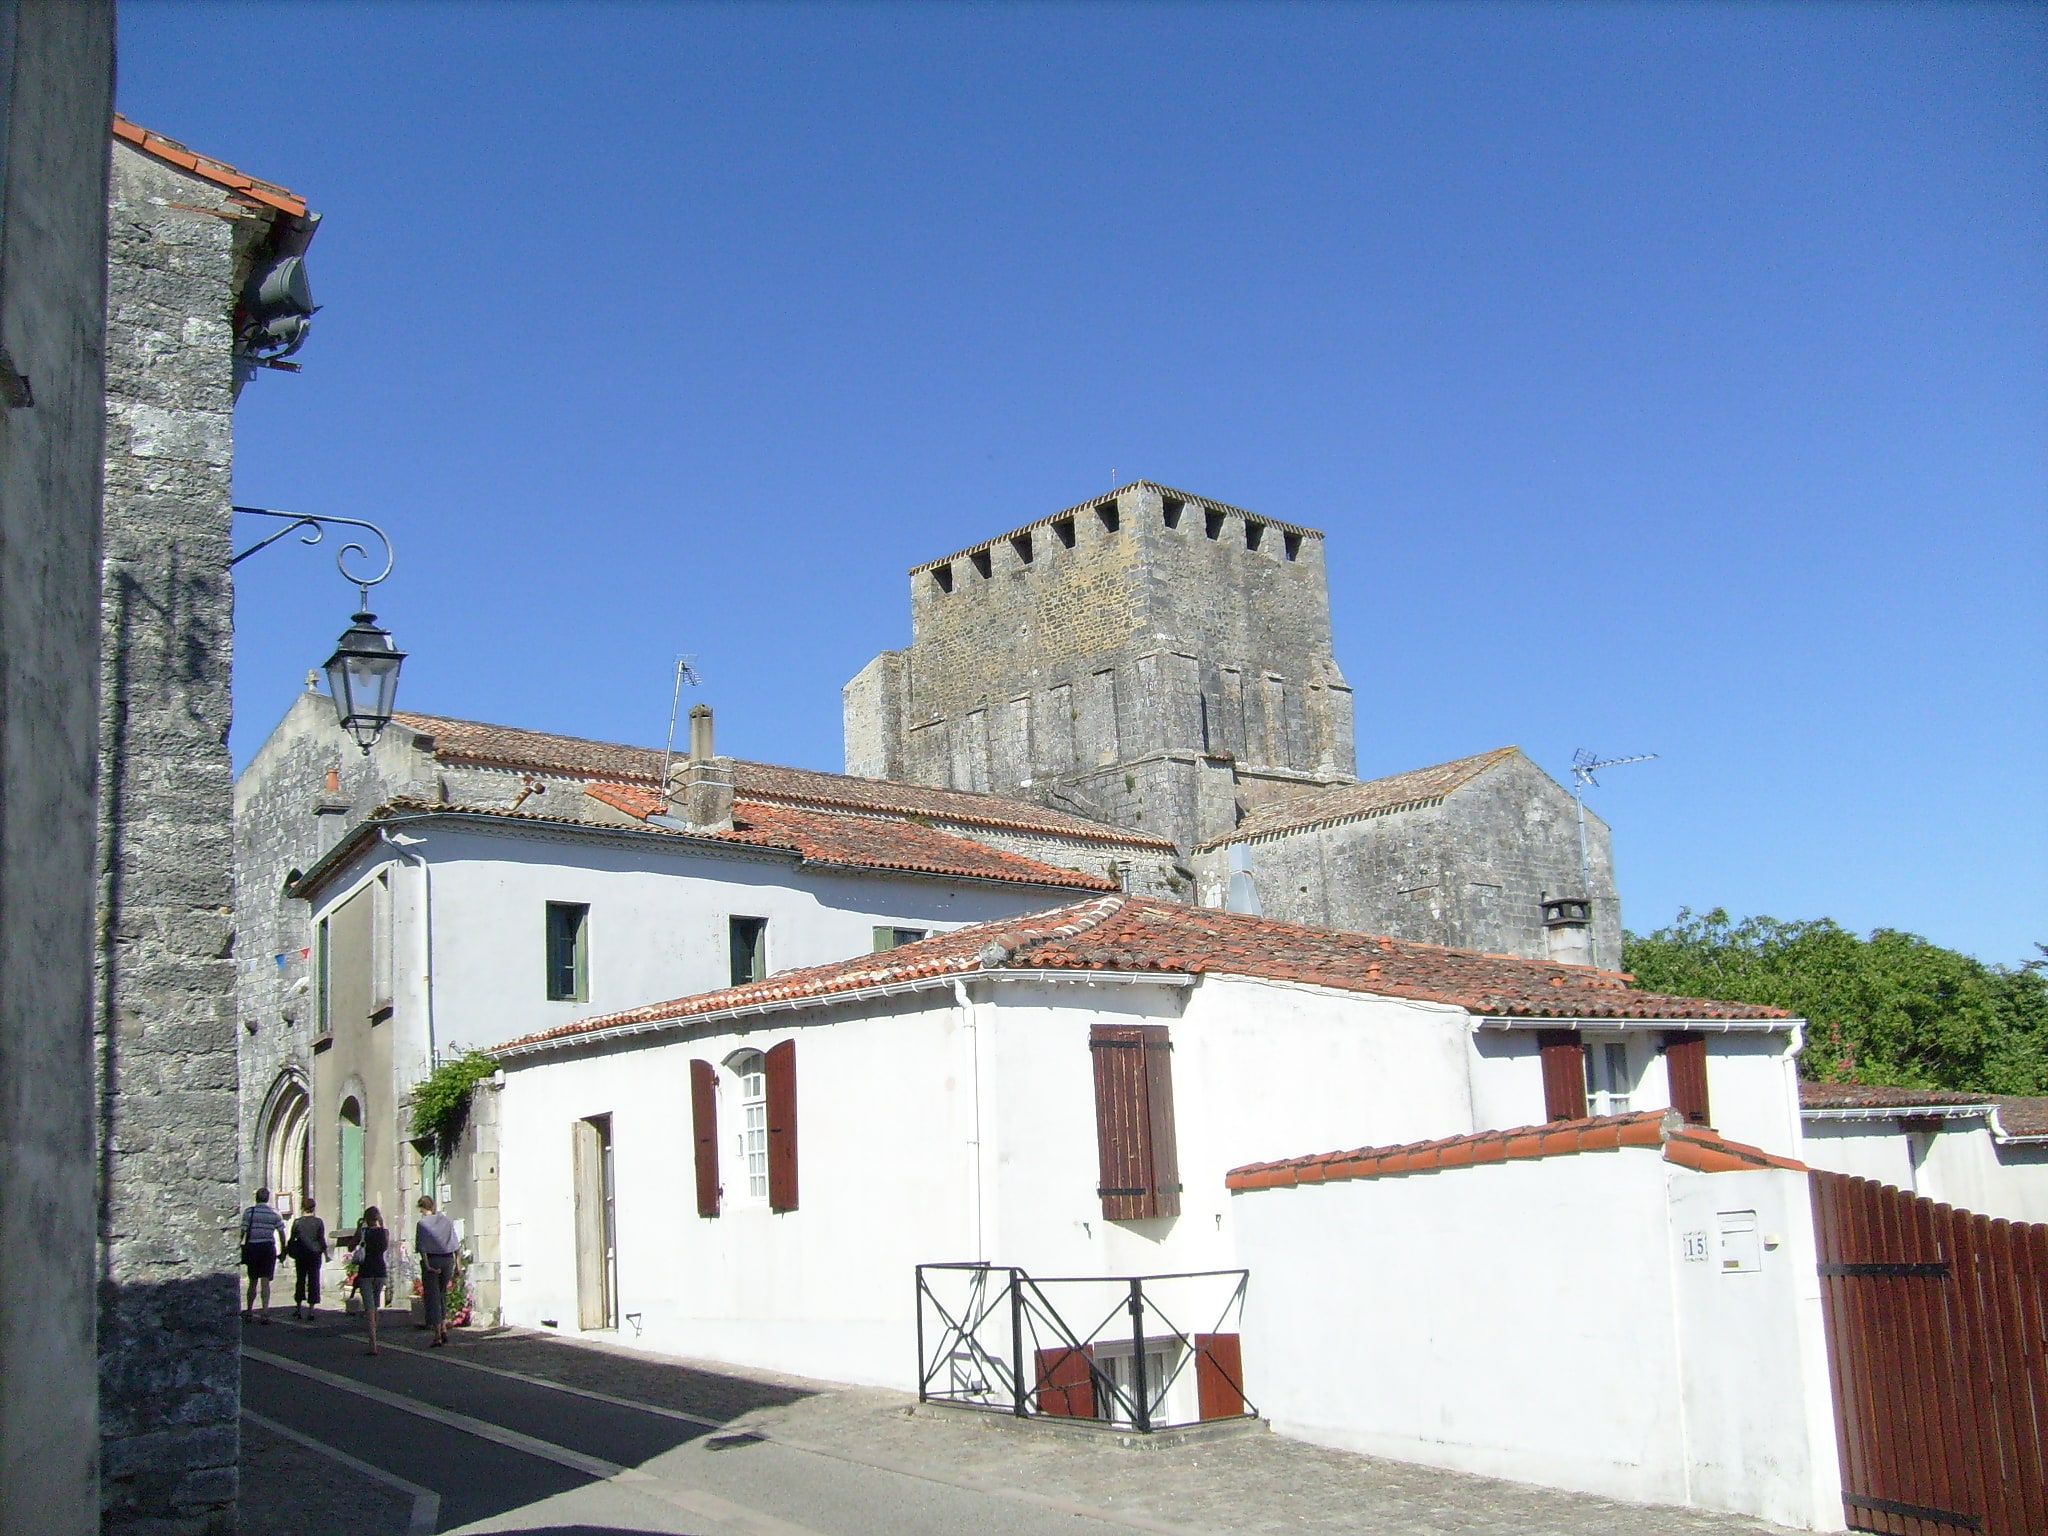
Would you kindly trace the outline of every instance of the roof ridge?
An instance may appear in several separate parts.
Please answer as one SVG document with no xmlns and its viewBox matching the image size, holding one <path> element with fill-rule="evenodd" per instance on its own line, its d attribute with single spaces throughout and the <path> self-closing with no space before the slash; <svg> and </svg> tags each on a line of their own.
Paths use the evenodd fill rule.
<svg viewBox="0 0 2048 1536">
<path fill-rule="evenodd" d="M 1100 898 L 1085 905 L 1096 910 L 1083 912 L 1071 921 L 1054 928 L 1033 932 L 1028 930 L 1012 943 L 1004 943 L 1008 935 L 1000 935 L 978 953 L 984 968 L 1010 967 L 1021 957 L 1047 944 L 1077 937 L 1094 929 L 1110 918 L 1129 909 L 1133 901 L 1127 894 L 1119 893 Z M 1001 951 L 1001 959 L 991 960 L 991 953 Z"/>
</svg>

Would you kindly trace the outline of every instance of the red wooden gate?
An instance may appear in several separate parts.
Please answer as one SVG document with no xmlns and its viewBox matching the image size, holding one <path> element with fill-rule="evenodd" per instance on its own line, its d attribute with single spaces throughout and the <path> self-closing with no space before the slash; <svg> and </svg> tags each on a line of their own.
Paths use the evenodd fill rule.
<svg viewBox="0 0 2048 1536">
<path fill-rule="evenodd" d="M 1854 1529 L 1904 1536 L 1950 1536 L 1969 1530 L 1992 1536 L 2039 1536 L 2048 1530 L 2048 1226 L 2011 1223 L 1955 1209 L 1873 1181 L 1817 1171 L 1811 1181 L 1847 1520 Z"/>
</svg>

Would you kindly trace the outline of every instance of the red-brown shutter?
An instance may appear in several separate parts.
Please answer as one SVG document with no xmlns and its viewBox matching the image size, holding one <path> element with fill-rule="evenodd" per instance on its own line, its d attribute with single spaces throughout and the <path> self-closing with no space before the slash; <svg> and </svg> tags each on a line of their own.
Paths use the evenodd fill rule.
<svg viewBox="0 0 2048 1536">
<path fill-rule="evenodd" d="M 1105 1220 L 1127 1220 L 1179 1214 L 1180 1194 L 1171 1081 L 1171 1046 L 1165 1025 L 1093 1025 L 1089 1034 L 1094 1073 L 1099 1175 L 1098 1191 Z"/>
<path fill-rule="evenodd" d="M 1092 1365 L 1092 1352 L 1087 1346 L 1063 1347 L 1036 1351 L 1036 1406 L 1038 1413 L 1045 1416 L 1090 1419 L 1097 1418 Z"/>
<path fill-rule="evenodd" d="M 692 1060 L 690 1064 L 692 1114 L 694 1139 L 697 1214 L 701 1217 L 719 1216 L 722 1191 L 719 1174 L 717 1135 L 717 1080 L 715 1067 L 705 1060 Z"/>
<path fill-rule="evenodd" d="M 765 1072 L 769 1201 L 770 1209 L 781 1213 L 797 1209 L 798 1201 L 797 1097 L 794 1041 L 784 1041 L 764 1053 Z"/>
<path fill-rule="evenodd" d="M 1171 1070 L 1171 1045 L 1166 1026 L 1141 1026 L 1144 1048 L 1146 1111 L 1153 1216 L 1179 1216 L 1181 1207 L 1181 1184 L 1177 1161 L 1177 1143 Z"/>
<path fill-rule="evenodd" d="M 1539 1042 L 1547 1119 L 1553 1121 L 1582 1119 L 1587 1117 L 1584 1053 L 1576 1031 L 1540 1031 Z"/>
<path fill-rule="evenodd" d="M 1194 1335 L 1199 1418 L 1203 1421 L 1242 1416 L 1245 1412 L 1240 1335 L 1230 1334 L 1198 1334 Z"/>
<path fill-rule="evenodd" d="M 1671 1106 L 1680 1111 L 1689 1124 L 1711 1125 L 1708 1088 L 1706 1041 L 1704 1034 L 1697 1032 L 1684 1032 L 1667 1035 L 1665 1051 Z"/>
</svg>

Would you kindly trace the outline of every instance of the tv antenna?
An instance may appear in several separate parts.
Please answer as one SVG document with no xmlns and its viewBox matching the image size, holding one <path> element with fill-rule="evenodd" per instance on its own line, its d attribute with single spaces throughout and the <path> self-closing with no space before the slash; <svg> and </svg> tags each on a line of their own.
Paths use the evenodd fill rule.
<svg viewBox="0 0 2048 1536">
<path fill-rule="evenodd" d="M 668 775 L 673 755 L 673 741 L 679 710 L 680 693 L 686 684 L 693 687 L 701 686 L 701 679 L 694 665 L 695 655 L 676 655 L 674 666 L 674 681 L 671 710 L 662 772 L 657 788 L 662 793 L 667 793 Z"/>
<path fill-rule="evenodd" d="M 1581 890 L 1590 902 L 1592 893 L 1584 813 L 1583 793 L 1587 787 L 1598 787 L 1597 772 L 1611 767 L 1654 760 L 1658 757 L 1657 753 L 1640 754 L 1604 759 L 1589 749 L 1581 748 L 1575 751 L 1571 767 L 1576 813 L 1581 872 Z"/>
</svg>

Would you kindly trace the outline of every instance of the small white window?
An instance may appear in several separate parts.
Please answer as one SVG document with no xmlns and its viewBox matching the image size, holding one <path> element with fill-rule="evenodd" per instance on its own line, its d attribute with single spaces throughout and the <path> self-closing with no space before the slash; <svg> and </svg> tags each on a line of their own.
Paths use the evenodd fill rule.
<svg viewBox="0 0 2048 1536">
<path fill-rule="evenodd" d="M 739 1150 L 746 1176 L 748 1197 L 766 1200 L 768 1193 L 768 1162 L 765 1064 L 763 1055 L 757 1051 L 746 1051 L 732 1058 L 730 1065 L 739 1082 L 741 1105 L 741 1128 L 739 1134 Z"/>
<path fill-rule="evenodd" d="M 1588 1114 L 1595 1116 L 1627 1114 L 1630 1110 L 1634 1080 L 1626 1042 L 1609 1041 L 1588 1044 L 1585 1054 L 1587 1084 Z"/>
</svg>

